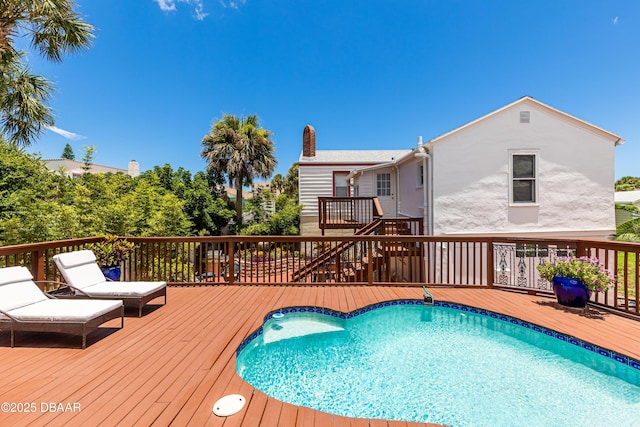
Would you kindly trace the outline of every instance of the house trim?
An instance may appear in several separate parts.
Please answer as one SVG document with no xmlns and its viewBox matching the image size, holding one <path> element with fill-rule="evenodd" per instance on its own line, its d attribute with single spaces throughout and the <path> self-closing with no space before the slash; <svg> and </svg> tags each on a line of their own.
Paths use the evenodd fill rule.
<svg viewBox="0 0 640 427">
<path fill-rule="evenodd" d="M 378 164 L 372 163 L 364 163 L 360 164 L 350 163 L 299 163 L 299 167 L 324 167 L 331 166 L 331 167 L 335 166 L 346 167 L 350 166 L 359 167 L 365 167 L 374 166 Z"/>
<path fill-rule="evenodd" d="M 534 104 L 552 113 L 576 124 L 595 133 L 611 140 L 617 145 L 622 145 L 624 142 L 620 136 L 576 117 L 554 108 L 528 96 L 525 96 L 520 99 L 479 118 L 465 124 L 431 140 L 427 143 L 432 144 L 437 143 L 446 138 L 454 134 L 464 130 L 488 118 L 498 114 L 519 104 L 523 104 L 529 102 Z"/>
</svg>

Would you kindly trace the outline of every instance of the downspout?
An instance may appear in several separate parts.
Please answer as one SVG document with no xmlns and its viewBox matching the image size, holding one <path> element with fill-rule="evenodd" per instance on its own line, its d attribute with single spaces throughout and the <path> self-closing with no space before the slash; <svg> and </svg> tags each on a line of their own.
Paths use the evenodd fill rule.
<svg viewBox="0 0 640 427">
<path fill-rule="evenodd" d="M 433 222 L 434 218 L 433 211 L 433 187 L 434 189 L 433 160 L 431 154 L 427 152 L 428 158 L 427 156 L 428 164 L 429 178 L 427 182 L 428 188 L 428 222 L 429 220 L 428 229 L 428 234 L 433 236 L 434 232 L 434 226 Z M 424 150 L 426 151 L 429 149 L 425 146 Z"/>
<path fill-rule="evenodd" d="M 424 146 L 422 140 L 422 136 L 418 136 L 418 149 L 414 156 L 419 159 L 422 159 L 423 181 L 423 235 L 433 235 L 432 214 L 432 181 L 431 160 L 431 156 L 427 151 L 427 147 Z M 426 245 L 423 249 L 425 281 L 429 282 L 428 278 L 431 277 L 429 264 L 434 262 L 427 257 L 428 250 Z M 429 178 L 427 178 L 427 169 L 429 172 Z M 425 302 L 427 298 L 425 293 Z M 428 244 L 433 245 L 434 243 Z"/>
<path fill-rule="evenodd" d="M 394 164 L 393 167 L 394 168 L 396 173 L 395 186 L 395 217 L 399 217 L 398 213 L 400 212 L 401 208 L 401 204 L 400 195 L 401 193 L 399 188 L 400 178 L 400 172 L 398 167 L 397 164 Z"/>
<path fill-rule="evenodd" d="M 432 212 L 432 177 L 433 177 L 431 165 L 431 156 L 427 151 L 427 147 L 424 146 L 422 140 L 422 136 L 418 136 L 418 151 L 415 155 L 416 158 L 421 158 L 423 163 L 423 223 L 424 221 L 423 230 L 424 235 L 433 235 Z M 427 170 L 429 173 L 429 177 L 427 177 Z"/>
</svg>

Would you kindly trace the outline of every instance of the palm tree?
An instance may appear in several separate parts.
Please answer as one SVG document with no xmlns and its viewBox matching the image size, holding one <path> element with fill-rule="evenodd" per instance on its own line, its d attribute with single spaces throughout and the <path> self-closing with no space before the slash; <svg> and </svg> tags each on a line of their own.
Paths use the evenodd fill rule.
<svg viewBox="0 0 640 427">
<path fill-rule="evenodd" d="M 284 190 L 287 195 L 292 198 L 296 198 L 297 200 L 298 194 L 298 186 L 299 178 L 298 180 L 299 162 L 294 162 L 288 171 L 286 176 Z"/>
<path fill-rule="evenodd" d="M 24 52 L 18 51 L 14 48 L 14 38 L 23 35 L 30 37 L 32 46 L 45 58 L 54 62 L 60 62 L 64 53 L 73 52 L 89 46 L 92 35 L 93 27 L 82 20 L 73 9 L 74 3 L 69 0 L 0 0 L 0 130 L 7 138 L 8 142 L 17 146 L 27 146 L 48 126 L 53 125 L 53 117 L 49 108 L 46 104 L 52 90 L 52 84 L 42 77 L 30 74 L 30 68 L 25 65 Z"/>
<path fill-rule="evenodd" d="M 272 192 L 279 194 L 283 192 L 285 184 L 285 180 L 283 176 L 281 174 L 277 174 L 272 177 L 271 182 L 271 188 Z"/>
<path fill-rule="evenodd" d="M 240 118 L 230 114 L 223 114 L 223 118 L 214 123 L 210 131 L 202 140 L 202 146 L 201 157 L 207 161 L 209 170 L 221 173 L 227 177 L 231 186 L 236 189 L 236 222 L 239 226 L 242 222 L 242 192 L 243 186 L 252 184 L 255 177 L 268 178 L 274 170 L 277 163 L 274 156 L 274 147 L 271 138 L 272 132 L 259 126 L 259 118 L 255 115 L 251 115 L 245 118 Z"/>
</svg>

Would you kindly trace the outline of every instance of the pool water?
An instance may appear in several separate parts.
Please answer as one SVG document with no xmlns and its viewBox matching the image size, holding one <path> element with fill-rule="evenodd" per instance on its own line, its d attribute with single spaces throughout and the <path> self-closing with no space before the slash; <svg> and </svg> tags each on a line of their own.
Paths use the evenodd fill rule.
<svg viewBox="0 0 640 427">
<path fill-rule="evenodd" d="M 424 422 L 458 426 L 640 426 L 640 370 L 571 343 L 566 339 L 539 332 L 540 328 L 524 327 L 508 317 L 474 313 L 440 306 L 432 307 L 412 303 L 380 307 L 348 318 L 328 314 L 303 312 L 287 313 L 279 319 L 267 319 L 262 329 L 242 346 L 237 358 L 237 371 L 242 378 L 268 395 L 282 401 L 348 417 Z"/>
</svg>

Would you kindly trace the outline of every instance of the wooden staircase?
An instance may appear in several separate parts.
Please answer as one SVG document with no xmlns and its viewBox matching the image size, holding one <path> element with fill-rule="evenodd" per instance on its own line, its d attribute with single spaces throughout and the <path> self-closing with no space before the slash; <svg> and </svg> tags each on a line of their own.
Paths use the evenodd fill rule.
<svg viewBox="0 0 640 427">
<path fill-rule="evenodd" d="M 308 276 L 312 276 L 312 281 L 317 281 L 318 272 L 324 276 L 332 274 L 337 272 L 331 272 L 331 267 L 332 261 L 339 257 L 342 253 L 354 246 L 354 242 L 348 241 L 340 243 L 333 247 L 326 249 L 292 274 L 291 281 L 296 282 L 307 281 Z M 381 230 L 382 219 L 377 219 L 357 231 L 354 235 L 369 235 Z"/>
<path fill-rule="evenodd" d="M 294 282 L 360 282 L 367 281 L 367 277 L 371 274 L 375 277 L 385 276 L 390 277 L 388 270 L 398 265 L 397 260 L 403 258 L 417 257 L 421 250 L 415 243 L 399 242 L 370 243 L 376 246 L 371 260 L 362 255 L 356 260 L 342 255 L 351 250 L 363 252 L 363 247 L 356 248 L 353 241 L 344 241 L 322 251 L 293 273 L 290 280 Z M 356 231 L 355 235 L 380 235 L 391 236 L 420 234 L 422 229 L 422 219 L 388 218 L 378 218 Z"/>
</svg>

